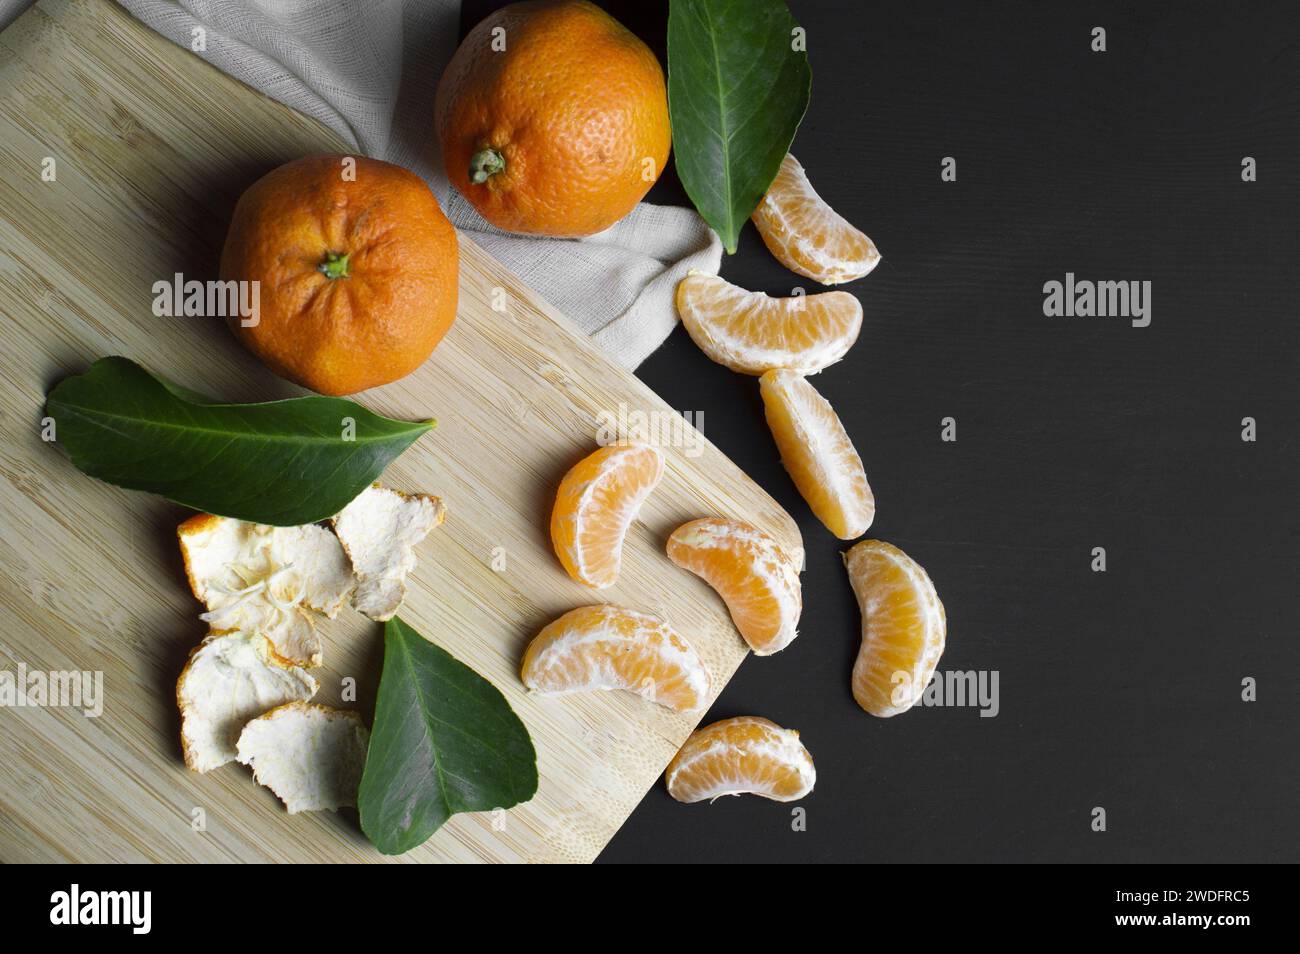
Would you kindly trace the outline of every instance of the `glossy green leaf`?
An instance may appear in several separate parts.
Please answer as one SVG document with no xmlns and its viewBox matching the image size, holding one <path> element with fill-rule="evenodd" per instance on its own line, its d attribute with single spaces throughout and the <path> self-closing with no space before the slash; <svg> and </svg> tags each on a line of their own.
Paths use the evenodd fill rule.
<svg viewBox="0 0 1300 954">
<path fill-rule="evenodd" d="M 795 35 L 797 24 L 782 0 L 671 0 L 668 29 L 668 94 L 676 168 L 685 189 L 703 218 L 716 230 L 729 253 L 735 252 L 739 232 L 773 181 L 808 105 L 812 75 L 806 55 Z"/>
<path fill-rule="evenodd" d="M 46 414 L 54 420 L 57 440 L 67 449 L 75 466 L 92 477 L 131 489 L 151 492 L 201 511 L 259 523 L 288 526 L 310 523 L 333 516 L 379 476 L 389 463 L 432 426 L 432 422 L 404 422 L 378 416 L 350 400 L 316 396 L 253 404 L 221 404 L 157 377 L 125 358 L 110 357 L 97 360 L 86 373 L 64 379 L 47 395 Z"/>
<path fill-rule="evenodd" d="M 384 854 L 401 854 L 423 843 L 454 814 L 507 808 L 532 798 L 538 786 L 535 751 L 529 733 L 500 691 L 485 679 L 395 617 L 385 624 L 385 654 L 371 738 L 358 798 L 362 830 Z"/>
</svg>

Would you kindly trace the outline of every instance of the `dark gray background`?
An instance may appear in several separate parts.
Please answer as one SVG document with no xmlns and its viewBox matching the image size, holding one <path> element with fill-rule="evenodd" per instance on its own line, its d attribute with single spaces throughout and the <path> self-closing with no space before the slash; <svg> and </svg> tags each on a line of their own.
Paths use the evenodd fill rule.
<svg viewBox="0 0 1300 954">
<path fill-rule="evenodd" d="M 602 855 L 601 861 L 1298 861 L 1297 801 L 1300 521 L 1297 517 L 1297 267 L 1300 257 L 1300 34 L 1294 3 L 790 3 L 807 36 L 814 79 L 811 105 L 793 147 L 820 193 L 877 242 L 885 259 L 872 275 L 848 286 L 866 311 L 862 337 L 846 359 L 812 380 L 838 411 L 864 459 L 879 509 L 869 535 L 895 542 L 927 568 L 948 611 L 948 644 L 940 669 L 1000 671 L 1001 714 L 982 720 L 975 708 L 917 709 L 887 721 L 862 713 L 848 691 L 860 626 L 835 539 L 812 517 L 781 467 L 763 418 L 756 381 L 709 362 L 680 328 L 637 373 L 675 408 L 704 413 L 704 432 L 799 520 L 808 554 L 800 639 L 776 657 L 748 659 L 703 721 L 754 713 L 800 730 L 819 770 L 804 832 L 792 832 L 790 806 L 749 797 L 683 807 L 656 785 Z M 1121 319 L 1043 317 L 1042 284 L 1070 272 L 1084 279 L 1152 281 L 1153 323 L 1142 330 Z M 812 283 L 788 272 L 768 254 L 751 225 L 721 271 L 733 283 L 779 295 Z M 666 3 L 603 3 L 663 55 Z M 650 193 L 654 202 L 689 204 L 672 172 Z M 466 28 L 499 3 L 469 3 L 463 13 Z M 940 182 L 941 157 L 957 158 L 958 181 Z M 957 418 L 957 443 L 940 442 L 942 417 Z M 1241 679 L 1257 678 L 1259 702 L 1241 702 Z M 1258 160 L 1258 182 L 1241 182 L 1241 157 Z M 1092 27 L 1106 27 L 1108 52 L 1090 51 Z M 1108 572 L 1090 571 L 1092 547 L 1106 547 Z M 1107 809 L 1108 832 L 1090 831 L 1092 807 Z M 1258 420 L 1258 442 L 1243 444 L 1241 419 Z"/>
</svg>

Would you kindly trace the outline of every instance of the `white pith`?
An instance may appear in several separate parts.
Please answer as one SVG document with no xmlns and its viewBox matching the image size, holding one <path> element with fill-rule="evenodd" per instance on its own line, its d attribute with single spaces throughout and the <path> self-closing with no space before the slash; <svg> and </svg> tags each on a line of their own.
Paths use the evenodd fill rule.
<svg viewBox="0 0 1300 954">
<path fill-rule="evenodd" d="M 263 632 L 269 637 L 281 656 L 304 665 L 319 665 L 322 651 L 309 610 L 333 617 L 350 596 L 355 584 L 349 560 L 333 533 L 316 525 L 273 527 L 222 517 L 211 517 L 197 531 L 181 532 L 180 542 L 195 591 L 208 610 L 200 616 L 215 630 L 238 629 Z"/>
<path fill-rule="evenodd" d="M 252 767 L 256 781 L 272 790 L 292 814 L 302 811 L 331 810 L 355 805 L 357 792 L 366 757 L 369 733 L 356 712 L 298 702 L 277 707 L 248 722 L 237 740 L 237 761 Z"/>
<path fill-rule="evenodd" d="M 206 772 L 236 758 L 236 741 L 246 722 L 272 708 L 289 702 L 310 700 L 318 688 L 316 680 L 302 668 L 280 663 L 266 637 L 256 632 L 215 633 L 207 637 L 191 657 L 178 681 L 177 694 L 182 717 L 182 739 L 188 765 L 197 771 Z"/>
<path fill-rule="evenodd" d="M 354 608 L 375 620 L 384 621 L 395 615 L 405 596 L 405 578 L 416 565 L 415 547 L 445 519 L 445 509 L 440 499 L 426 494 L 405 494 L 376 484 L 359 493 L 332 521 L 335 532 L 350 562 L 358 583 L 351 599 Z"/>
</svg>

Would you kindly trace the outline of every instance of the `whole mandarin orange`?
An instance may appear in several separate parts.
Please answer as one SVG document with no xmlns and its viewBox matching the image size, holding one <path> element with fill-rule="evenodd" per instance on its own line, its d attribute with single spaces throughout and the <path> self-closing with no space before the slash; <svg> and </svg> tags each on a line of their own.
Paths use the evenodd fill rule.
<svg viewBox="0 0 1300 954">
<path fill-rule="evenodd" d="M 323 155 L 302 158 L 278 167 L 254 183 L 238 200 L 221 256 L 221 279 L 260 282 L 258 320 L 246 328 L 238 317 L 228 319 L 233 332 L 275 373 L 325 395 L 350 394 L 401 379 L 424 362 L 455 320 L 458 292 L 458 246 L 455 232 L 428 186 L 417 175 L 396 165 L 368 158 Z"/>
<path fill-rule="evenodd" d="M 436 97 L 436 123 L 448 178 L 491 224 L 509 231 L 560 237 L 585 236 L 605 229 L 629 213 L 663 172 L 672 145 L 664 74 L 655 56 L 641 40 L 594 4 L 580 0 L 539 0 L 507 5 L 478 24 L 459 47 L 441 78 Z"/>
</svg>

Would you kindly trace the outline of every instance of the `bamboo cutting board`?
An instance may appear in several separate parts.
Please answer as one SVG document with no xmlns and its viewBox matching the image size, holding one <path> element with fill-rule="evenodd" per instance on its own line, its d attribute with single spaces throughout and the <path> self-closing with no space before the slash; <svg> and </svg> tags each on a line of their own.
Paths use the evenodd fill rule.
<svg viewBox="0 0 1300 954">
<path fill-rule="evenodd" d="M 360 833 L 355 812 L 286 814 L 274 796 L 234 763 L 200 777 L 181 764 L 173 680 L 205 629 L 184 579 L 173 528 L 187 512 L 158 498 L 102 484 L 79 473 L 39 432 L 45 392 L 101 355 L 121 354 L 196 390 L 227 400 L 265 400 L 301 393 L 257 364 L 216 319 L 154 318 L 152 285 L 179 272 L 201 281 L 213 278 L 228 216 L 239 193 L 265 171 L 301 154 L 347 150 L 324 128 L 250 90 L 143 27 L 110 3 L 44 0 L 0 36 L 0 286 L 3 479 L 0 483 L 0 669 L 102 671 L 105 701 L 99 718 L 62 708 L 0 708 L 0 861 L 383 861 Z M 439 494 L 448 503 L 448 521 L 422 544 L 402 617 L 499 686 L 527 726 L 537 747 L 541 787 L 533 801 L 506 812 L 459 816 L 402 861 L 587 861 L 597 856 L 696 723 L 620 692 L 555 699 L 529 698 L 516 677 L 522 648 L 547 620 L 598 598 L 565 576 L 550 550 L 547 527 L 554 490 L 566 469 L 594 448 L 602 414 L 656 413 L 659 424 L 674 420 L 672 411 L 633 376 L 611 364 L 564 319 L 470 241 L 462 239 L 461 301 L 457 324 L 418 373 L 360 398 L 379 413 L 406 419 L 437 417 L 440 425 L 387 470 L 385 484 Z M 747 653 L 715 594 L 663 555 L 665 537 L 682 521 L 709 513 L 744 517 L 795 549 L 801 544 L 792 519 L 717 450 L 694 434 L 699 454 L 684 439 L 665 447 L 667 474 L 629 535 L 622 580 L 598 597 L 661 614 L 700 649 L 719 691 Z M 372 713 L 382 654 L 381 628 L 349 610 L 321 627 L 326 649 L 318 701 Z M 340 700 L 343 678 L 356 679 L 356 703 Z M 41 178 L 53 159 L 54 182 Z"/>
</svg>

